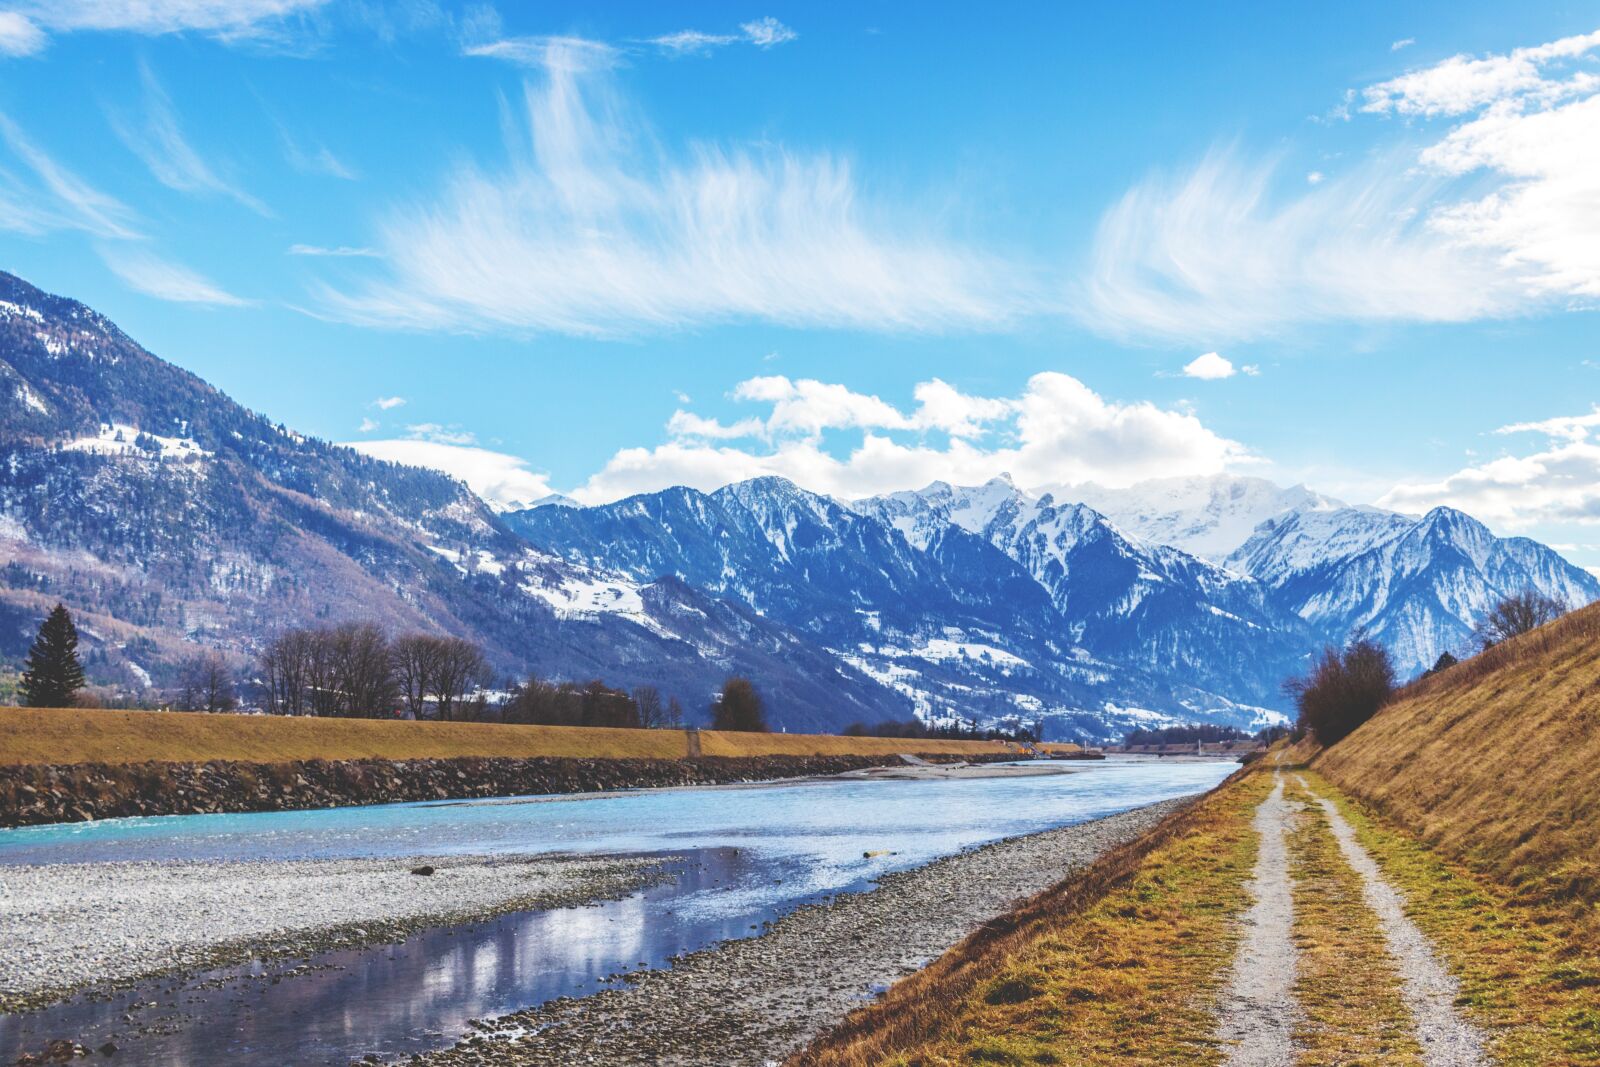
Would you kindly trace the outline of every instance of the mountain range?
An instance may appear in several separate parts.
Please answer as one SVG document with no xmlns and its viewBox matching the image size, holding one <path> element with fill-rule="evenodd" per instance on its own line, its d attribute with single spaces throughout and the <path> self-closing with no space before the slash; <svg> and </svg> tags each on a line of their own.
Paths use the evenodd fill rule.
<svg viewBox="0 0 1600 1067">
<path fill-rule="evenodd" d="M 1276 720 L 1287 707 L 1280 686 L 1319 647 L 1361 630 L 1390 647 L 1403 676 L 1466 644 L 1474 620 L 1501 595 L 1534 587 L 1574 606 L 1600 598 L 1600 582 L 1533 540 L 1496 537 L 1468 515 L 1442 507 L 1421 518 L 1344 504 L 1306 489 L 1228 475 L 1029 493 L 1003 478 L 971 488 L 943 484 L 856 501 L 833 500 L 772 477 L 705 492 L 679 487 L 586 508 L 562 498 L 499 514 L 446 474 L 388 463 L 302 435 L 242 407 L 191 374 L 151 355 L 92 309 L 0 274 L 0 658 L 19 661 L 41 613 L 59 597 L 78 614 L 91 677 L 128 690 L 165 686 L 196 645 L 221 649 L 246 671 L 263 640 L 286 625 L 358 619 L 471 637 L 502 674 L 657 685 L 696 711 L 729 673 L 756 678 L 782 727 L 817 731 L 892 718 L 1047 719 L 1051 737 L 1107 738 L 1133 725 L 1197 719 L 1250 726 Z"/>
</svg>

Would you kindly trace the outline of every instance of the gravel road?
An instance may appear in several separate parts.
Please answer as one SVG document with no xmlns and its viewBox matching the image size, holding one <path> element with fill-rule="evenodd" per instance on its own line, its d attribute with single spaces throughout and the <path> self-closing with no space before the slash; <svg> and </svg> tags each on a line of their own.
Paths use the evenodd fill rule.
<svg viewBox="0 0 1600 1067">
<path fill-rule="evenodd" d="M 629 986 L 580 999 L 563 999 L 486 1024 L 485 1032 L 451 1049 L 410 1060 L 433 1067 L 527 1067 L 531 1065 L 759 1065 L 775 1062 L 839 1020 L 877 990 L 927 963 L 983 922 L 1089 864 L 1108 849 L 1133 839 L 1185 801 L 1165 802 L 1091 822 L 991 844 L 884 877 L 876 889 L 796 910 L 773 924 L 762 936 L 731 942 L 681 958 L 671 969 L 638 973 Z"/>
<path fill-rule="evenodd" d="M 303 955 L 322 950 L 396 940 L 421 927 L 468 921 L 511 911 L 561 907 L 624 896 L 663 877 L 660 860 L 551 856 L 524 858 L 454 856 L 325 861 L 152 863 L 144 862 L 0 867 L 0 1013 L 35 1007 L 90 984 L 116 986 L 153 974 L 218 966 L 257 957 Z M 411 874 L 413 867 L 432 866 L 432 876 Z"/>
<path fill-rule="evenodd" d="M 1227 1067 L 1280 1067 L 1294 1062 L 1293 1030 L 1300 1018 L 1294 992 L 1296 977 L 1296 949 L 1292 939 L 1293 907 L 1289 857 L 1286 838 L 1294 808 L 1284 797 L 1284 782 L 1279 774 L 1270 795 L 1258 806 L 1253 823 L 1259 842 L 1257 860 L 1248 889 L 1254 902 L 1241 918 L 1244 929 L 1219 1011 L 1220 1035 L 1227 1048 Z"/>
</svg>

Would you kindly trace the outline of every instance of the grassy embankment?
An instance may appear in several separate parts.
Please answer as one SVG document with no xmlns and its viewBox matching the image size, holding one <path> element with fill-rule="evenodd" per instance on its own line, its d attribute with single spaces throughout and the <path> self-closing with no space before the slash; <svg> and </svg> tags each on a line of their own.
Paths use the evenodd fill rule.
<svg viewBox="0 0 1600 1067">
<path fill-rule="evenodd" d="M 1461 987 L 1459 1006 L 1487 1035 L 1489 1053 L 1501 1067 L 1600 1064 L 1600 695 L 1600 605 L 1579 612 L 1407 689 L 1398 700 L 1338 746 L 1313 756 L 1313 772 L 1286 775 L 1290 797 L 1304 803 L 1290 841 L 1297 911 L 1299 1064 L 1408 1063 L 1418 1055 L 1396 974 L 1354 875 L 1338 854 L 1323 815 L 1300 785 L 1334 801 Z M 794 1060 L 807 1065 L 1218 1063 L 1223 1057 L 1216 1041 L 1215 997 L 1225 981 L 1254 843 L 1247 816 L 1270 780 L 1259 764 L 1157 831 L 976 934 Z"/>
<path fill-rule="evenodd" d="M 270 763 L 318 759 L 437 759 L 459 757 L 541 757 L 682 759 L 687 755 L 687 734 L 678 730 L 647 730 L 171 713 L 108 710 L 0 708 L 0 764 L 48 764 L 231 761 Z M 845 737 L 819 735 L 700 732 L 702 756 L 891 755 L 902 752 L 960 755 L 985 755 L 1016 749 L 997 742 Z"/>
</svg>

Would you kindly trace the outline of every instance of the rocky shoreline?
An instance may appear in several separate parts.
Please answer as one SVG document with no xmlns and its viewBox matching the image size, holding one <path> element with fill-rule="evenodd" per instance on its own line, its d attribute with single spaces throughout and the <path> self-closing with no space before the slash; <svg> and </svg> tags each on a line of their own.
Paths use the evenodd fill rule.
<svg viewBox="0 0 1600 1067">
<path fill-rule="evenodd" d="M 881 756 L 811 756 L 709 757 L 675 760 L 580 758 L 452 758 L 448 759 L 304 761 L 268 764 L 239 762 L 41 765 L 0 765 L 0 828 L 137 816 L 300 810 L 369 804 L 611 791 L 625 789 L 723 784 L 830 775 L 902 763 L 898 755 Z M 991 756 L 918 755 L 929 763 L 1010 761 L 1016 755 L 997 753 Z"/>
<path fill-rule="evenodd" d="M 665 857 L 536 856 L 414 856 L 374 859 L 249 862 L 132 862 L 0 867 L 6 902 L 0 916 L 0 1015 L 29 1011 L 86 990 L 102 996 L 152 977 L 399 941 L 421 929 L 479 921 L 507 913 L 589 905 L 626 896 L 670 877 Z"/>
</svg>

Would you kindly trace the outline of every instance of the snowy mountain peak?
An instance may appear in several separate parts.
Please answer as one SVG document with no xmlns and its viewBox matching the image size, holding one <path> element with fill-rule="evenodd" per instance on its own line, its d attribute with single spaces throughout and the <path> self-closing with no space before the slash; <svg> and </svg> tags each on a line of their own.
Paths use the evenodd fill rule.
<svg viewBox="0 0 1600 1067">
<path fill-rule="evenodd" d="M 1109 488 L 1091 484 L 1057 488 L 1054 494 L 1079 500 L 1111 519 L 1118 527 L 1152 543 L 1168 545 L 1212 561 L 1220 561 L 1239 549 L 1261 523 L 1292 513 L 1337 510 L 1346 504 L 1300 485 L 1284 488 L 1259 477 L 1218 474 L 1154 479 L 1123 488 Z"/>
</svg>

